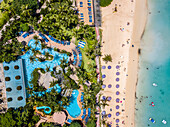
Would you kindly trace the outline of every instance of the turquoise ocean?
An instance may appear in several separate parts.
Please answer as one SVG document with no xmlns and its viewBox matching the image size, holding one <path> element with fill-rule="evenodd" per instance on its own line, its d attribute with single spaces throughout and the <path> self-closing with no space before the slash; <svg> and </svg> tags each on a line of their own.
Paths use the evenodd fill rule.
<svg viewBox="0 0 170 127">
<path fill-rule="evenodd" d="M 138 81 L 137 86 L 136 97 L 135 124 L 136 127 L 170 127 L 170 0 L 148 0 L 148 10 L 151 14 L 148 14 L 147 24 L 145 30 L 141 43 L 141 54 L 139 60 L 139 70 Z M 151 117 L 157 122 L 152 123 L 149 119 Z M 163 119 L 167 121 L 167 123 L 165 126 L 162 122 Z M 150 106 L 151 102 L 154 102 L 155 106 L 154 107 Z M 155 83 L 159 86 L 156 87 L 151 84 Z"/>
</svg>

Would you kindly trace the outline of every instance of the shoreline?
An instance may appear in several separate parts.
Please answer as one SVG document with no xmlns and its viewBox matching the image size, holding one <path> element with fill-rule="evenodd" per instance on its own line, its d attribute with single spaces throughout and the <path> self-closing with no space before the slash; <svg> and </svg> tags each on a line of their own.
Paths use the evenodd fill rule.
<svg viewBox="0 0 170 127">
<path fill-rule="evenodd" d="M 132 36 L 132 40 L 134 47 L 130 47 L 129 50 L 129 55 L 128 70 L 128 74 L 126 86 L 126 93 L 125 112 L 125 117 L 126 115 L 125 122 L 126 123 L 125 126 L 128 127 L 135 127 L 135 112 L 136 94 L 136 88 L 138 81 L 139 62 L 140 48 L 140 43 L 145 30 L 146 24 L 147 23 L 148 9 L 147 0 L 137 0 L 135 4 L 135 8 L 134 23 Z"/>
</svg>

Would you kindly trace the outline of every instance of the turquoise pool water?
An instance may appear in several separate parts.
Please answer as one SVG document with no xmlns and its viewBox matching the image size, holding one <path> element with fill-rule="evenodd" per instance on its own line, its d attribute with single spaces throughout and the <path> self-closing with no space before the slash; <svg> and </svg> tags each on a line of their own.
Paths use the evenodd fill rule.
<svg viewBox="0 0 170 127">
<path fill-rule="evenodd" d="M 42 106 L 40 107 L 36 107 L 37 110 L 42 109 L 44 109 L 44 112 L 47 114 L 51 113 L 51 108 L 47 106 Z M 45 110 L 48 109 L 49 109 L 49 111 Z"/>
<path fill-rule="evenodd" d="M 66 54 L 61 54 L 53 50 L 52 48 L 48 49 L 43 49 L 42 51 L 40 41 L 36 47 L 35 42 L 35 40 L 33 39 L 31 39 L 28 44 L 28 46 L 29 46 L 33 47 L 30 49 L 35 48 L 35 50 L 39 50 L 42 54 L 45 54 L 45 52 L 49 52 L 49 54 L 53 55 L 54 59 L 52 61 L 48 61 L 40 62 L 38 60 L 33 62 L 34 63 L 31 63 L 29 57 L 32 56 L 33 56 L 33 54 L 31 50 L 30 50 L 23 55 L 18 58 L 22 58 L 24 60 L 25 66 L 25 70 L 26 82 L 31 89 L 32 87 L 30 83 L 29 85 L 29 81 L 31 80 L 31 74 L 35 68 L 41 68 L 45 69 L 47 65 L 49 68 L 50 66 L 50 71 L 52 71 L 54 67 L 61 64 L 60 60 L 64 58 L 64 60 L 65 58 L 68 62 L 69 58 Z"/>
<path fill-rule="evenodd" d="M 77 103 L 77 98 L 79 94 L 79 91 L 77 90 L 73 90 L 71 98 L 71 100 L 70 104 L 67 108 L 66 106 L 66 109 L 70 115 L 70 116 L 74 118 L 78 117 L 81 113 L 81 110 Z"/>
<path fill-rule="evenodd" d="M 136 101 L 136 107 L 137 109 L 135 113 L 136 114 L 135 119 L 135 126 L 138 127 L 170 127 L 170 109 L 169 111 L 170 103 L 170 48 L 170 12 L 170 0 L 148 0 L 148 4 L 149 10 L 152 13 L 148 15 L 148 19 L 144 35 L 142 39 L 141 46 L 141 54 L 139 64 L 140 69 L 139 72 L 137 88 L 137 92 L 136 94 L 138 99 Z M 153 124 L 149 121 L 149 117 L 151 117 L 157 122 Z M 156 105 L 153 107 L 149 105 L 152 101 Z M 165 126 L 162 122 L 163 119 L 167 121 L 167 123 Z M 159 86 L 155 87 L 151 84 L 155 83 Z"/>
</svg>

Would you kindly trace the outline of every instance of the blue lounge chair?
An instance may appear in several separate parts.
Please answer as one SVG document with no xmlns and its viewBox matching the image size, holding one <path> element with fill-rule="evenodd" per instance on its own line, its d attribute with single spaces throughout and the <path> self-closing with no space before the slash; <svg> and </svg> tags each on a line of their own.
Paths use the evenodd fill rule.
<svg viewBox="0 0 170 127">
<path fill-rule="evenodd" d="M 85 117 L 85 115 L 82 115 L 81 118 L 84 119 Z"/>
<path fill-rule="evenodd" d="M 70 119 L 68 119 L 67 122 L 70 123 L 73 121 Z"/>
<path fill-rule="evenodd" d="M 20 37 L 23 33 L 23 32 L 22 29 L 19 33 Z"/>
<path fill-rule="evenodd" d="M 83 2 L 80 2 L 80 7 L 83 7 Z"/>
<path fill-rule="evenodd" d="M 91 115 L 91 110 L 92 109 L 88 108 L 88 117 L 92 116 Z"/>
<path fill-rule="evenodd" d="M 91 7 L 89 7 L 88 10 L 89 11 L 91 12 Z"/>
<path fill-rule="evenodd" d="M 88 6 L 91 6 L 91 3 L 88 3 Z"/>
<path fill-rule="evenodd" d="M 87 116 L 85 120 L 86 124 L 88 121 L 89 117 Z"/>
<path fill-rule="evenodd" d="M 86 109 L 83 109 L 83 114 L 86 115 Z"/>
</svg>

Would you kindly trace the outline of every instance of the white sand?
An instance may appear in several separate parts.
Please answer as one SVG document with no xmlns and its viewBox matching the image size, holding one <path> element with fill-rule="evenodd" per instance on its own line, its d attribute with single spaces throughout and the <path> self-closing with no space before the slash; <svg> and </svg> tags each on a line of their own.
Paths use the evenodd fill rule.
<svg viewBox="0 0 170 127">
<path fill-rule="evenodd" d="M 119 126 L 122 127 L 126 126 L 129 127 L 134 126 L 134 117 L 135 91 L 135 87 L 137 78 L 138 56 L 137 52 L 138 50 L 140 37 L 144 27 L 146 15 L 146 7 L 145 0 L 138 0 L 137 2 L 134 0 L 133 1 L 129 0 L 114 0 L 108 7 L 102 8 L 102 16 L 103 24 L 102 22 L 103 35 L 103 39 L 104 43 L 102 43 L 103 47 L 102 48 L 102 54 L 111 54 L 113 61 L 106 64 L 104 61 L 101 61 L 101 64 L 106 66 L 111 65 L 112 67 L 110 70 L 106 68 L 107 69 L 102 69 L 102 74 L 106 74 L 106 78 L 103 79 L 106 86 L 103 92 L 104 96 L 111 96 L 112 100 L 109 102 L 109 106 L 105 107 L 106 114 L 112 114 L 111 118 L 107 118 L 107 123 L 112 123 L 113 126 L 117 126 L 115 120 L 119 118 Z M 119 98 L 122 103 L 116 103 L 116 98 Z M 117 12 L 113 13 L 115 6 L 117 3 Z M 116 82 L 115 78 L 120 78 L 120 82 Z M 120 112 L 120 116 L 115 116 L 116 112 Z M 120 69 L 116 69 L 116 65 L 120 65 Z M 116 72 L 120 72 L 120 76 L 116 76 Z M 108 88 L 108 84 L 112 84 L 112 88 Z M 116 95 L 116 91 L 120 91 L 120 95 Z M 119 105 L 120 107 L 117 111 L 116 109 L 116 105 Z M 116 85 L 117 84 L 121 85 L 117 90 Z M 135 25 L 140 25 L 137 30 Z M 132 48 L 132 44 L 135 46 Z M 135 9 L 135 5 L 136 7 L 138 9 Z M 126 101 L 128 103 L 125 103 L 125 99 Z M 112 107 L 112 111 L 110 110 Z M 121 123 L 124 122 L 125 124 Z M 126 24 L 129 23 L 129 25 Z"/>
</svg>

